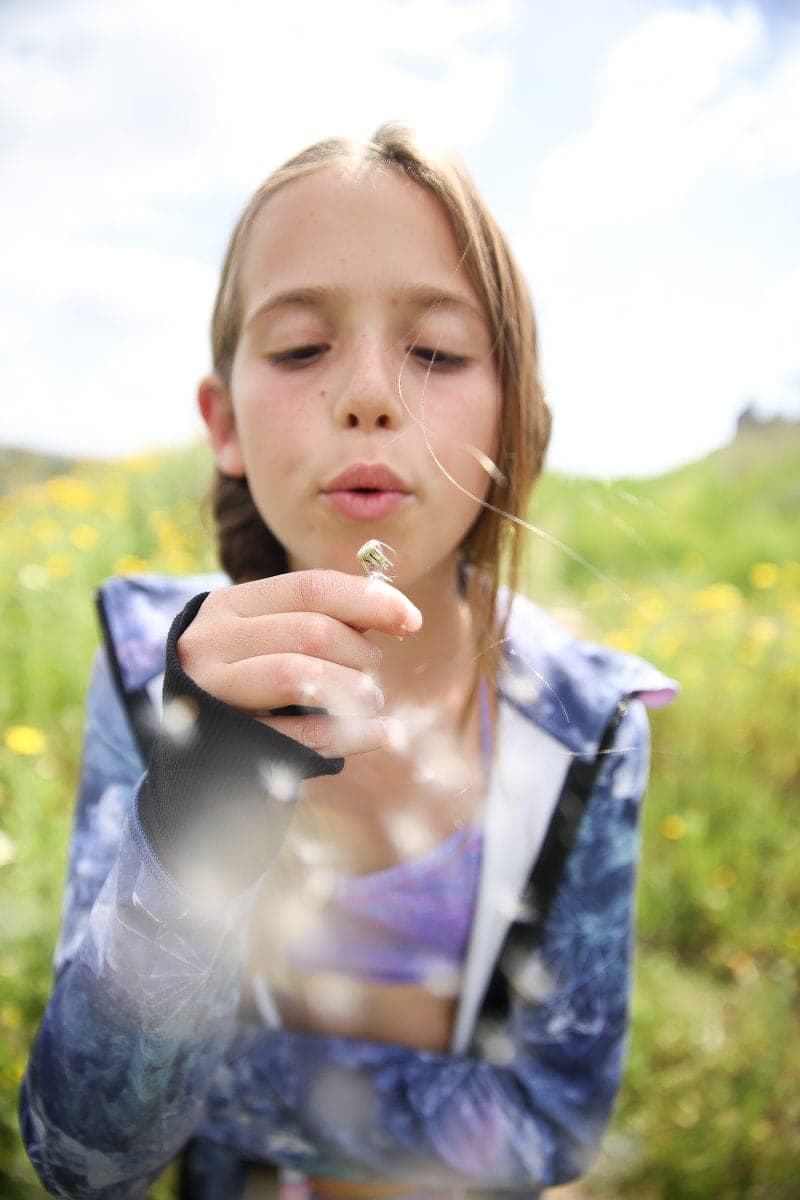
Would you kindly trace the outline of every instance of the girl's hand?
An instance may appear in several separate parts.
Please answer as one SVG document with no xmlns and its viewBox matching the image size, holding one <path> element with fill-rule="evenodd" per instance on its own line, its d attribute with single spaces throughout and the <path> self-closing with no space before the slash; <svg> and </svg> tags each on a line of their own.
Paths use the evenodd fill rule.
<svg viewBox="0 0 800 1200">
<path fill-rule="evenodd" d="M 182 669 L 204 690 L 232 707 L 284 733 L 326 757 L 342 757 L 381 748 L 389 741 L 387 722 L 378 717 L 384 699 L 373 677 L 381 662 L 381 651 L 363 635 L 369 630 L 400 637 L 417 632 L 423 620 L 419 611 L 399 590 L 381 581 L 328 570 L 305 570 L 212 591 L 178 641 L 177 650 Z M 273 715 L 274 710 L 294 705 L 326 709 L 326 714 L 298 716 Z"/>
</svg>

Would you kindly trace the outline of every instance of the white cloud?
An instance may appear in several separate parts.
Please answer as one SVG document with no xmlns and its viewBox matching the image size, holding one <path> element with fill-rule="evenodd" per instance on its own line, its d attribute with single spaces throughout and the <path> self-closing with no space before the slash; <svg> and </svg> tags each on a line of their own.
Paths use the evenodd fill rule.
<svg viewBox="0 0 800 1200">
<path fill-rule="evenodd" d="M 97 454 L 186 436 L 196 429 L 192 400 L 194 380 L 206 367 L 205 337 L 216 272 L 207 259 L 220 254 L 233 217 L 249 191 L 286 156 L 320 136 L 338 133 L 366 136 L 382 119 L 407 119 L 438 140 L 466 148 L 486 137 L 507 95 L 511 80 L 504 45 L 518 15 L 515 3 L 486 0 L 295 0 L 291 5 L 232 0 L 228 4 L 149 0 L 40 0 L 35 6 L 19 0 L 0 8 L 0 109 L 7 114 L 0 158 L 0 218 L 10 245 L 0 258 L 0 326 L 3 330 L 3 392 L 14 400 L 2 408 L 0 439 Z"/>
<path fill-rule="evenodd" d="M 800 167 L 800 44 L 789 45 L 774 64 L 762 64 L 767 34 L 757 10 L 742 4 L 727 15 L 711 5 L 695 10 L 665 10 L 652 16 L 610 53 L 601 82 L 593 124 L 585 134 L 554 152 L 541 168 L 534 190 L 534 207 L 540 221 L 561 225 L 621 224 L 648 214 L 668 211 L 683 200 L 700 179 L 725 167 L 750 175 L 788 175 Z"/>
<path fill-rule="evenodd" d="M 800 167 L 800 42 L 772 40 L 756 8 L 743 4 L 728 13 L 709 5 L 696 9 L 665 10 L 652 15 L 610 52 L 601 79 L 596 107 L 588 129 L 545 160 L 534 182 L 532 233 L 520 246 L 541 312 L 545 376 L 556 413 L 552 462 L 564 469 L 606 474 L 655 472 L 711 449 L 731 436 L 736 409 L 754 397 L 765 408 L 796 409 L 800 371 L 796 315 L 800 308 L 800 244 L 796 222 L 785 196 Z"/>
</svg>

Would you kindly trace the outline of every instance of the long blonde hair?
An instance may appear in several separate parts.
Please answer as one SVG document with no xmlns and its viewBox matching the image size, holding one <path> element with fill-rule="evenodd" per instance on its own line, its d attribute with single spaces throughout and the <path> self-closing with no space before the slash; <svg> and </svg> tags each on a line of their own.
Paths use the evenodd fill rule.
<svg viewBox="0 0 800 1200">
<path fill-rule="evenodd" d="M 473 569 L 464 572 L 481 660 L 480 673 L 494 681 L 506 616 L 498 613 L 498 591 L 503 576 L 512 590 L 517 586 L 521 555 L 521 529 L 493 508 L 520 518 L 526 509 L 531 488 L 540 473 L 550 435 L 551 419 L 540 379 L 536 323 L 528 289 L 511 249 L 464 167 L 454 159 L 425 153 L 408 127 L 386 123 L 364 144 L 336 138 L 317 142 L 279 167 L 254 193 L 234 228 L 224 261 L 211 324 L 212 357 L 215 371 L 228 386 L 242 321 L 238 280 L 252 225 L 265 202 L 277 190 L 293 180 L 338 163 L 356 163 L 400 171 L 437 198 L 450 218 L 464 267 L 486 310 L 502 397 L 497 465 L 507 484 L 492 478 L 487 501 L 460 546 L 463 563 Z M 212 498 L 220 563 L 236 583 L 287 571 L 286 552 L 263 521 L 253 501 L 246 478 L 228 477 L 217 469 Z"/>
</svg>

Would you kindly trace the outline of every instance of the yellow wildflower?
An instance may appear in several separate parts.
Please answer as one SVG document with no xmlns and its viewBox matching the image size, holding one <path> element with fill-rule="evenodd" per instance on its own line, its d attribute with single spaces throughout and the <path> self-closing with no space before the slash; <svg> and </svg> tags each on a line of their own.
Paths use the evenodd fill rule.
<svg viewBox="0 0 800 1200">
<path fill-rule="evenodd" d="M 717 611 L 732 611 L 739 610 L 742 606 L 742 596 L 738 589 L 730 583 L 720 582 L 699 590 L 692 595 L 690 602 L 692 610 L 697 613 L 703 613 Z"/>
<path fill-rule="evenodd" d="M 719 888 L 726 890 L 731 888 L 735 882 L 736 878 L 736 872 L 732 867 L 724 865 L 713 870 L 711 878 L 714 885 Z"/>
<path fill-rule="evenodd" d="M 87 524 L 81 524 L 74 527 L 70 532 L 70 540 L 77 550 L 87 551 L 93 548 L 97 543 L 99 539 L 99 533 L 95 527 Z"/>
<path fill-rule="evenodd" d="M 681 644 L 680 638 L 672 634 L 662 634 L 655 638 L 653 645 L 653 649 L 654 655 L 657 660 L 664 660 L 672 658 L 679 649 Z"/>
<path fill-rule="evenodd" d="M 604 641 L 612 647 L 627 653 L 636 653 L 639 648 L 639 642 L 637 637 L 631 630 L 623 629 L 616 629 L 611 631 L 605 636 Z"/>
<path fill-rule="evenodd" d="M 687 824 L 684 818 L 679 814 L 671 814 L 664 819 L 661 826 L 661 831 L 663 836 L 670 840 L 680 840 L 686 835 L 687 829 Z"/>
<path fill-rule="evenodd" d="M 11 1004 L 4 1004 L 0 1009 L 0 1024 L 9 1029 L 18 1029 L 22 1024 L 22 1014 L 19 1008 Z"/>
<path fill-rule="evenodd" d="M 21 725 L 8 727 L 5 734 L 5 744 L 12 752 L 22 755 L 38 755 L 46 748 L 46 739 L 44 733 L 36 727 Z"/>
<path fill-rule="evenodd" d="M 74 572 L 75 560 L 67 553 L 62 552 L 50 556 L 44 563 L 44 567 L 54 579 L 60 579 L 65 578 Z"/>
<path fill-rule="evenodd" d="M 85 511 L 93 506 L 94 496 L 93 490 L 87 482 L 72 476 L 63 475 L 53 477 L 45 483 L 44 487 L 50 499 L 58 506 L 73 511 Z"/>
<path fill-rule="evenodd" d="M 771 562 L 762 562 L 752 565 L 749 571 L 749 578 L 751 583 L 755 588 L 762 589 L 767 589 L 775 586 L 778 581 L 779 573 L 777 565 Z"/>
<path fill-rule="evenodd" d="M 31 529 L 36 540 L 46 545 L 51 544 L 57 540 L 61 532 L 61 528 L 52 518 L 42 517 L 35 520 Z"/>
<path fill-rule="evenodd" d="M 114 565 L 114 573 L 122 575 L 142 573 L 150 570 L 149 564 L 144 560 L 132 554 L 127 554 L 118 559 Z"/>
</svg>

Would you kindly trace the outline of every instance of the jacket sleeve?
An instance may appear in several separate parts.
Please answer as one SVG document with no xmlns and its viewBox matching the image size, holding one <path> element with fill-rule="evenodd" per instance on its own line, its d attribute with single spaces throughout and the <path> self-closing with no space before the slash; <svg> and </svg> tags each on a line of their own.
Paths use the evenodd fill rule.
<svg viewBox="0 0 800 1200">
<path fill-rule="evenodd" d="M 192 598 L 172 624 L 166 646 L 165 722 L 153 745 L 146 773 L 105 653 L 98 656 L 90 690 L 81 779 L 56 964 L 56 982 L 30 1057 L 20 1096 L 21 1131 L 30 1156 L 46 1187 L 57 1197 L 139 1197 L 188 1139 L 235 1026 L 250 909 L 258 882 L 288 827 L 300 779 L 341 770 L 342 760 L 329 760 L 204 693 L 181 669 L 176 642 L 205 599 L 205 593 Z"/>
<path fill-rule="evenodd" d="M 56 982 L 31 1053 L 20 1097 L 20 1126 L 25 1145 L 45 1187 L 55 1197 L 139 1197 L 186 1141 L 232 1031 L 249 895 L 221 905 L 190 901 L 161 866 L 144 839 L 135 815 L 134 796 L 144 771 L 103 652 L 96 661 L 90 693 L 79 797 L 71 846 L 61 932 L 56 954 Z"/>
<path fill-rule="evenodd" d="M 232 1044 L 224 1068 L 209 1093 L 205 1128 L 253 1158 L 267 1156 L 316 1174 L 380 1175 L 429 1184 L 446 1183 L 483 1189 L 536 1189 L 565 1182 L 585 1172 L 598 1149 L 620 1082 L 628 1015 L 639 811 L 648 769 L 649 733 L 643 706 L 634 701 L 620 725 L 615 747 L 598 777 L 536 954 L 525 962 L 505 964 L 516 988 L 510 1015 L 502 1027 L 484 1031 L 475 1054 L 456 1057 L 416 1052 L 407 1048 L 296 1034 L 253 1032 Z"/>
</svg>

